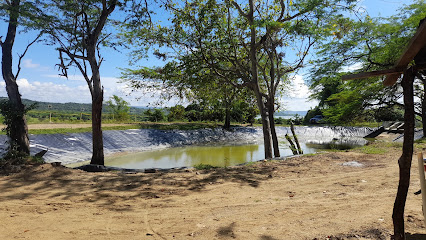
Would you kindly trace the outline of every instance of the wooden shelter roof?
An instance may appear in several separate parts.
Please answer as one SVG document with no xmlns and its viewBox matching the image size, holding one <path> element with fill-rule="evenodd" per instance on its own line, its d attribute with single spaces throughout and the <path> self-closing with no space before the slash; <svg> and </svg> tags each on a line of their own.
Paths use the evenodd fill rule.
<svg viewBox="0 0 426 240">
<path fill-rule="evenodd" d="M 412 38 L 407 46 L 405 50 L 396 63 L 393 68 L 385 70 L 373 71 L 347 75 L 342 76 L 342 80 L 349 80 L 365 78 L 376 76 L 387 75 L 383 83 L 385 86 L 389 86 L 394 85 L 399 77 L 404 71 L 407 67 L 409 63 L 413 60 L 422 48 L 426 48 L 426 23 L 425 18 L 422 23 L 419 27 L 416 33 Z M 417 65 L 418 69 L 424 69 L 426 68 L 425 64 Z"/>
</svg>

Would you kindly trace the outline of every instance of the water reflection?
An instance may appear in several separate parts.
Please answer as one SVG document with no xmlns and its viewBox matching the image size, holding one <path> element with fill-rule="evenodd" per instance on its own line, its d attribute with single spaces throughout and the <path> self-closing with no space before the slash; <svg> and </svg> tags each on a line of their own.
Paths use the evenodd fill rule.
<svg viewBox="0 0 426 240">
<path fill-rule="evenodd" d="M 138 169 L 147 168 L 168 168 L 189 166 L 193 166 L 201 163 L 204 164 L 209 164 L 213 166 L 220 166 L 222 167 L 236 165 L 246 162 L 254 161 L 262 159 L 263 151 L 261 151 L 259 145 L 243 145 L 239 146 L 194 146 L 170 148 L 161 150 L 151 151 L 121 155 L 110 156 L 105 159 L 105 164 L 109 166 Z"/>
<path fill-rule="evenodd" d="M 223 167 L 236 165 L 248 162 L 257 161 L 264 158 L 264 148 L 263 144 L 247 144 L 249 145 L 215 146 L 196 146 L 178 147 L 159 150 L 125 154 L 118 154 L 110 156 L 105 159 L 105 165 L 110 166 L 135 169 L 154 168 L 165 168 L 188 167 L 200 164 L 210 164 L 208 165 Z M 282 156 L 289 156 L 293 154 L 288 147 L 286 142 L 282 141 L 280 144 L 280 151 Z M 302 143 L 301 144 L 304 153 L 313 153 L 317 150 Z"/>
</svg>

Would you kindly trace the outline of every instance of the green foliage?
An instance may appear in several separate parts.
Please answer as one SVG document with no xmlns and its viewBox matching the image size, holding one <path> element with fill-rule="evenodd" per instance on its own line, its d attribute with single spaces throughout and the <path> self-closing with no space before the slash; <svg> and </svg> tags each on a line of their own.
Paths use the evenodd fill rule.
<svg viewBox="0 0 426 240">
<path fill-rule="evenodd" d="M 8 137 L 8 147 L 6 150 L 6 155 L 3 156 L 4 159 L 17 159 L 17 161 L 21 161 L 24 158 L 28 157 L 28 154 L 19 150 L 19 147 L 14 139 L 13 140 L 11 134 L 14 130 L 12 129 L 17 121 L 21 121 L 22 119 L 28 111 L 35 107 L 34 105 L 28 107 L 24 107 L 24 111 L 18 111 L 16 107 L 8 100 L 0 100 L 0 113 L 3 117 L 3 123 L 6 128 L 2 129 Z"/>
<path fill-rule="evenodd" d="M 184 107 L 181 105 L 175 105 L 177 106 L 170 107 L 169 110 L 169 114 L 167 116 L 167 120 L 170 122 L 179 120 L 181 121 L 185 119 L 185 107 Z"/>
<path fill-rule="evenodd" d="M 153 122 L 160 122 L 164 120 L 165 119 L 165 115 L 163 111 L 160 109 L 155 109 L 153 110 L 149 109 L 144 112 L 144 113 L 147 117 L 147 120 Z"/>
<path fill-rule="evenodd" d="M 316 116 L 317 115 L 323 115 L 321 110 L 319 106 L 316 106 L 315 108 L 308 110 L 308 111 L 304 118 L 303 119 L 303 124 L 307 125 L 310 124 L 310 119 Z"/>
<path fill-rule="evenodd" d="M 259 104 L 270 105 L 271 115 L 278 104 L 279 95 L 285 90 L 284 86 L 289 85 L 289 75 L 303 66 L 304 59 L 315 43 L 331 35 L 332 30 L 330 26 L 341 18 L 340 12 L 352 9 L 351 0 L 343 3 L 336 0 L 329 1 L 305 0 L 285 2 L 275 1 L 270 2 L 258 1 L 254 4 L 252 1 L 246 2 L 197 0 L 191 0 L 182 4 L 178 1 L 168 1 L 164 8 L 172 15 L 169 26 L 153 24 L 152 28 L 146 28 L 133 24 L 126 25 L 127 31 L 123 34 L 129 43 L 138 47 L 134 52 L 134 59 L 138 60 L 152 52 L 167 62 L 164 67 L 156 67 L 124 70 L 123 76 L 135 89 L 145 89 L 160 88 L 172 95 L 186 98 L 200 102 L 211 102 L 209 106 L 220 106 L 227 114 L 233 104 L 243 99 L 248 103 L 250 102 L 236 90 L 243 89 L 256 92 L 252 99 L 257 98 L 255 106 Z M 246 117 L 240 115 L 236 108 L 232 118 L 238 121 L 254 122 L 254 114 L 250 114 Z M 190 122 L 203 118 L 193 111 L 188 109 L 186 116 Z M 295 58 L 290 61 L 284 58 L 289 51 Z M 248 11 L 251 5 L 257 5 L 256 10 Z M 220 112 L 215 109 L 213 113 Z"/>
<path fill-rule="evenodd" d="M 391 107 L 387 107 L 371 110 L 369 111 L 372 112 L 372 115 L 377 122 L 390 121 L 403 121 L 404 119 L 404 110 L 400 107 L 395 106 Z"/>
<path fill-rule="evenodd" d="M 344 31 L 335 32 L 335 37 L 320 46 L 317 59 L 314 63 L 311 72 L 311 89 L 313 93 L 310 98 L 319 100 L 319 106 L 328 122 L 335 124 L 350 124 L 355 122 L 397 118 L 401 117 L 389 112 L 381 116 L 369 113 L 373 111 L 382 111 L 379 109 L 388 109 L 395 105 L 400 105 L 402 95 L 401 90 L 397 85 L 390 87 L 384 87 L 382 83 L 383 77 L 374 77 L 363 80 L 358 80 L 342 82 L 340 77 L 352 71 L 361 72 L 386 69 L 392 67 L 417 29 L 420 20 L 426 16 L 426 1 L 418 0 L 413 3 L 404 7 L 396 15 L 386 18 L 372 18 L 367 16 L 361 21 L 343 17 L 335 26 Z M 422 98 L 424 91 L 423 83 L 416 81 L 418 99 Z"/>
<path fill-rule="evenodd" d="M 115 95 L 113 95 L 106 103 L 109 109 L 113 115 L 113 118 L 119 121 L 124 121 L 129 119 L 129 109 L 130 111 L 129 103 L 124 100 L 124 99 Z"/>
</svg>

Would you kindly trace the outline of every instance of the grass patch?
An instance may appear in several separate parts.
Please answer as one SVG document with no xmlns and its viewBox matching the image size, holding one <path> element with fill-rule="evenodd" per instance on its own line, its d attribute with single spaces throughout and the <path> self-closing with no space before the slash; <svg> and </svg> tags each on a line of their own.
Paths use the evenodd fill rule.
<svg viewBox="0 0 426 240">
<path fill-rule="evenodd" d="M 201 163 L 199 164 L 197 164 L 193 166 L 195 169 L 200 170 L 208 170 L 218 168 L 218 167 L 213 166 L 209 164 L 205 164 Z"/>
<path fill-rule="evenodd" d="M 359 148 L 355 149 L 358 151 L 367 154 L 385 154 L 387 152 L 385 148 L 381 148 L 374 146 L 368 145 L 370 146 L 363 146 Z"/>
<path fill-rule="evenodd" d="M 396 142 L 382 142 L 376 141 L 378 142 L 371 143 L 368 145 L 363 146 L 361 147 L 355 148 L 354 151 L 363 153 L 368 154 L 384 154 L 389 151 L 389 147 L 390 148 L 402 149 L 402 143 Z"/>
</svg>

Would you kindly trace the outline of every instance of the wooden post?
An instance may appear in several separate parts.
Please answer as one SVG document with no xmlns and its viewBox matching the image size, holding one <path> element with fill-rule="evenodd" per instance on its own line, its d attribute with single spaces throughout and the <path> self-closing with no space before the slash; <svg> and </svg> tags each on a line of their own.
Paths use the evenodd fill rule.
<svg viewBox="0 0 426 240">
<path fill-rule="evenodd" d="M 288 141 L 290 144 L 290 149 L 292 150 L 293 154 L 294 155 L 298 155 L 298 151 L 297 151 L 296 147 L 291 138 L 287 133 L 285 136 L 285 137 Z"/>
<path fill-rule="evenodd" d="M 422 197 L 422 208 L 425 224 L 426 227 L 426 188 L 425 171 L 424 164 L 423 153 L 418 153 L 418 162 L 419 172 L 420 182 Z"/>
</svg>

